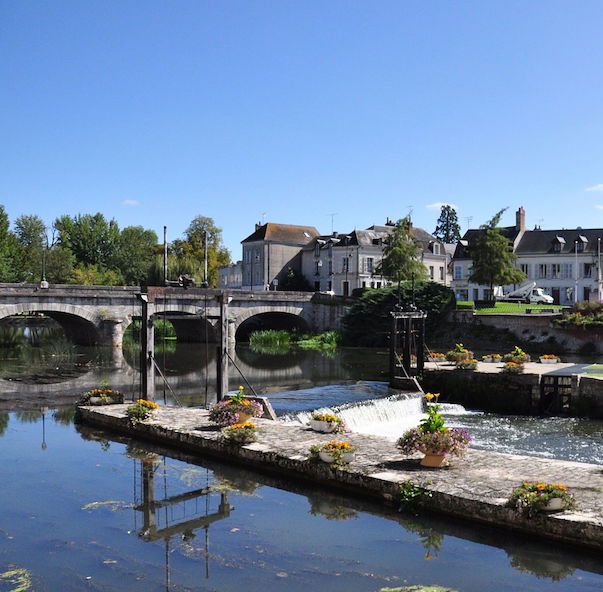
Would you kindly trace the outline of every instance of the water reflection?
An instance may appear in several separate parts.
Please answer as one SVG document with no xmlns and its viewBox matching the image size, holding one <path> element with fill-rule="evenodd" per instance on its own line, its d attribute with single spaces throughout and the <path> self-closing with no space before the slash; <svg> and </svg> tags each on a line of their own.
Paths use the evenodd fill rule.
<svg viewBox="0 0 603 592">
<path fill-rule="evenodd" d="M 422 578 L 426 584 L 447 584 L 452 588 L 469 591 L 485 589 L 477 576 L 468 576 L 478 556 L 481 569 L 490 570 L 492 589 L 504 582 L 505 589 L 524 589 L 520 583 L 527 584 L 530 590 L 549 590 L 537 583 L 571 579 L 572 591 L 588 590 L 594 579 L 584 574 L 602 574 L 603 567 L 594 553 L 551 546 L 497 529 L 476 527 L 459 521 L 397 512 L 366 501 L 347 497 L 338 493 L 204 459 L 145 443 L 133 443 L 124 438 L 107 436 L 114 440 L 127 443 L 127 455 L 134 464 L 135 493 L 132 503 L 122 506 L 144 516 L 137 532 L 141 540 L 150 543 L 164 542 L 165 548 L 165 582 L 173 582 L 175 565 L 170 558 L 177 549 L 182 555 L 204 563 L 204 573 L 218 588 L 225 570 L 253 569 L 254 577 L 246 587 L 255 590 L 267 585 L 274 572 L 283 569 L 283 559 L 292 553 L 296 558 L 296 567 L 290 565 L 285 573 L 292 585 L 303 574 L 304 585 L 326 589 L 338 573 L 346 580 L 346 590 L 380 590 Z M 306 499 L 306 516 L 319 521 L 290 536 L 285 535 L 288 529 L 296 531 L 304 521 L 292 499 L 291 494 Z M 218 530 L 244 539 L 237 545 L 224 544 L 217 533 L 213 538 L 216 548 L 212 551 L 210 532 L 218 523 L 225 522 Z M 263 556 L 266 535 L 282 537 L 270 556 Z M 77 426 L 84 437 L 102 440 L 106 435 L 93 429 Z M 317 551 L 310 556 L 304 554 L 303 537 L 312 536 Z M 348 568 L 339 554 L 349 554 L 359 543 L 364 552 L 347 556 Z M 389 532 L 385 522 L 402 527 L 397 536 Z M 495 549 L 502 550 L 507 558 L 506 568 L 501 565 Z M 359 574 L 372 569 L 371 586 Z M 253 547 L 260 550 L 261 559 L 251 559 Z M 396 577 L 394 564 L 405 573 L 407 578 Z M 527 583 L 519 574 L 528 574 L 535 578 Z M 317 564 L 327 563 L 325 573 Z M 360 530 L 348 526 L 357 522 Z M 253 502 L 242 502 L 251 495 Z"/>
</svg>

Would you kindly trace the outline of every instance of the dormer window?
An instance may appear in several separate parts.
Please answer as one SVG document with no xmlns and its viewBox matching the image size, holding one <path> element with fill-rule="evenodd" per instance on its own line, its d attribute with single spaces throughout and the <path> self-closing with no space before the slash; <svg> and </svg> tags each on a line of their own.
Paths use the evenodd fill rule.
<svg viewBox="0 0 603 592">
<path fill-rule="evenodd" d="M 558 235 L 557 235 L 554 240 L 553 247 L 553 251 L 557 253 L 561 253 L 562 249 L 566 242 L 564 238 Z"/>
<path fill-rule="evenodd" d="M 585 248 L 585 247 L 588 243 L 588 239 L 584 236 L 583 235 L 579 235 L 576 241 L 576 251 L 582 253 L 580 252 L 584 252 Z"/>
</svg>

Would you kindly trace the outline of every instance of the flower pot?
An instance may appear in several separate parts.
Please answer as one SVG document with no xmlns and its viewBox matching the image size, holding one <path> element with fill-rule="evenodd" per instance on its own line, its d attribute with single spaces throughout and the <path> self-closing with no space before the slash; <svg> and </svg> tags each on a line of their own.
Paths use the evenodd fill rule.
<svg viewBox="0 0 603 592">
<path fill-rule="evenodd" d="M 243 423 L 250 420 L 252 418 L 252 414 L 248 413 L 240 412 L 237 413 L 238 419 L 238 423 Z"/>
<path fill-rule="evenodd" d="M 338 424 L 334 422 L 320 421 L 321 420 L 309 419 L 309 426 L 315 431 L 323 433 L 330 433 L 334 432 L 337 428 Z"/>
<path fill-rule="evenodd" d="M 320 450 L 319 453 L 319 457 L 323 462 L 328 463 L 332 463 L 336 461 L 335 456 L 325 451 Z M 348 463 L 354 460 L 354 453 L 350 452 L 341 454 L 341 462 Z"/>
<path fill-rule="evenodd" d="M 421 458 L 420 464 L 421 466 L 430 467 L 434 468 L 441 467 L 443 463 L 445 458 L 445 454 L 436 454 L 426 453 L 422 460 Z"/>
<path fill-rule="evenodd" d="M 556 497 L 552 497 L 547 503 L 544 507 L 543 510 L 548 512 L 559 511 L 564 509 L 565 505 L 563 499 Z"/>
<path fill-rule="evenodd" d="M 490 363 L 494 362 L 494 359 L 491 357 L 483 357 L 481 362 Z"/>
<path fill-rule="evenodd" d="M 550 359 L 540 358 L 540 363 L 545 364 L 556 364 L 560 361 L 559 360 L 558 358 Z"/>
</svg>

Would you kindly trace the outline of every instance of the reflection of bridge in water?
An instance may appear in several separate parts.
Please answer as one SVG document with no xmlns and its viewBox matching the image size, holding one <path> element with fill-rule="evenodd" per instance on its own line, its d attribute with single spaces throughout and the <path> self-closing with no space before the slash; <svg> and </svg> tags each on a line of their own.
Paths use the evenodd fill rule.
<svg viewBox="0 0 603 592">
<path fill-rule="evenodd" d="M 237 365 L 256 391 L 265 393 L 283 390 L 293 390 L 330 382 L 337 383 L 353 379 L 366 379 L 358 360 L 364 356 L 361 351 L 340 349 L 335 357 L 329 357 L 318 352 L 293 349 L 288 354 L 272 356 L 256 354 L 246 347 L 239 347 L 231 353 Z M 140 390 L 140 374 L 135 366 L 138 361 L 135 355 L 128 364 L 128 354 L 121 356 L 121 350 L 115 350 L 110 366 L 93 368 L 77 377 L 49 384 L 31 384 L 27 382 L 0 380 L 0 410 L 33 409 L 41 406 L 56 407 L 72 405 L 83 392 L 97 387 L 104 381 L 125 394 L 127 398 L 138 398 Z M 185 344 L 177 345 L 174 351 L 165 354 L 165 367 L 162 355 L 158 354 L 157 359 L 179 401 L 187 405 L 204 405 L 207 385 L 207 403 L 216 401 L 216 353 L 213 347 L 206 352 L 202 345 Z M 245 384 L 238 372 L 231 364 L 228 371 L 231 385 Z M 155 392 L 156 399 L 161 399 L 165 390 L 159 377 L 156 377 Z M 386 356 L 382 356 L 384 366 L 387 362 Z M 168 389 L 166 395 L 171 398 Z"/>
</svg>

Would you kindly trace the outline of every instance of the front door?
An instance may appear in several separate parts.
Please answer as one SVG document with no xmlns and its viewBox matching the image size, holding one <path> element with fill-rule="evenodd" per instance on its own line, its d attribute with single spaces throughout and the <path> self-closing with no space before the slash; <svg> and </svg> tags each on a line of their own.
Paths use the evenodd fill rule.
<svg viewBox="0 0 603 592">
<path fill-rule="evenodd" d="M 553 298 L 555 304 L 559 305 L 560 303 L 560 288 L 556 288 L 554 286 L 551 290 L 551 294 Z"/>
</svg>

